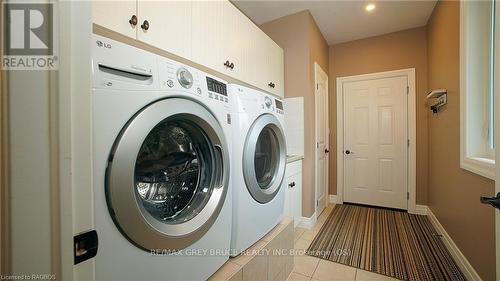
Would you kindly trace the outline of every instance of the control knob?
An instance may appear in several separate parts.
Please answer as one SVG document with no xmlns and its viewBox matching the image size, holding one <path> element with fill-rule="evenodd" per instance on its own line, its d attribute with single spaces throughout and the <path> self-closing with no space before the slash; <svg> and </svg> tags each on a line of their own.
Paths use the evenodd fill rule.
<svg viewBox="0 0 500 281">
<path fill-rule="evenodd" d="M 265 99 L 265 104 L 268 109 L 272 104 L 272 102 L 271 98 L 266 96 Z"/>
<path fill-rule="evenodd" d="M 177 72 L 177 78 L 182 87 L 189 89 L 193 84 L 193 77 L 191 73 L 186 69 L 184 68 L 180 68 Z"/>
</svg>

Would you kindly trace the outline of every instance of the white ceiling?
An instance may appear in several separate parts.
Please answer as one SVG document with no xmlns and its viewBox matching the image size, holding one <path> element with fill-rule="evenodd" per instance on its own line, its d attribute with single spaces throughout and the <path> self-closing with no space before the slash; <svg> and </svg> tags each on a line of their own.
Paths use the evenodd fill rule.
<svg viewBox="0 0 500 281">
<path fill-rule="evenodd" d="M 260 24 L 268 22 L 281 17 L 305 10 L 309 10 L 314 18 L 324 37 L 330 45 L 383 34 L 425 25 L 436 3 L 436 0 L 428 1 L 332 1 L 300 1 L 278 0 L 265 1 L 259 0 L 234 0 L 233 3 L 256 23 Z M 368 3 L 376 3 L 376 8 L 371 12 L 365 11 L 365 5 Z"/>
</svg>

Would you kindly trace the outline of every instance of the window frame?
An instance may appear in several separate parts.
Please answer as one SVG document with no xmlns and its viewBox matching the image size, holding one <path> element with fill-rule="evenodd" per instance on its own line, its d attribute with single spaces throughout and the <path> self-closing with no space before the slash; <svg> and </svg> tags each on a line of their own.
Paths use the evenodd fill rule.
<svg viewBox="0 0 500 281">
<path fill-rule="evenodd" d="M 492 112 L 491 109 L 495 108 L 490 105 L 493 99 L 491 94 L 486 97 L 482 96 L 473 96 L 469 94 L 469 89 L 474 82 L 470 82 L 469 72 L 473 72 L 468 67 L 469 54 L 470 48 L 468 44 L 468 20 L 470 11 L 469 6 L 472 2 L 462 1 L 460 3 L 460 167 L 474 173 L 490 179 L 495 179 L 495 156 L 494 149 L 492 145 L 492 137 L 493 131 L 491 130 L 494 125 L 491 121 Z M 494 62 L 490 62 L 489 69 L 489 78 L 493 79 L 495 65 Z M 492 1 L 492 38 L 495 26 L 494 1 Z M 496 52 L 497 44 L 491 43 L 489 56 Z M 494 79 L 493 82 L 488 83 L 490 88 L 488 90 L 490 93 L 495 90 Z M 470 124 L 482 124 L 479 126 Z M 483 114 L 476 114 L 479 113 L 484 112 Z"/>
</svg>

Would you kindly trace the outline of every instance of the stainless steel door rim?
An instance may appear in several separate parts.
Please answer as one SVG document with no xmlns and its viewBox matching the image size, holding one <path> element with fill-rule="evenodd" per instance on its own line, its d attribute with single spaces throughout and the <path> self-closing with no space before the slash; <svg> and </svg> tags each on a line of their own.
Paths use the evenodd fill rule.
<svg viewBox="0 0 500 281">
<path fill-rule="evenodd" d="M 264 204 L 271 201 L 275 197 L 279 190 L 284 177 L 286 161 L 286 147 L 284 135 L 284 131 L 278 119 L 273 114 L 263 114 L 256 119 L 252 125 L 247 135 L 243 152 L 243 173 L 245 182 L 248 190 L 252 197 L 258 202 Z M 257 178 L 256 167 L 256 152 L 259 140 L 263 133 L 270 134 L 272 148 L 270 153 L 275 155 L 269 155 L 270 159 L 268 162 L 273 167 L 270 167 L 270 178 L 263 183 Z"/>
<path fill-rule="evenodd" d="M 158 249 L 180 250 L 192 244 L 203 236 L 216 220 L 224 203 L 229 181 L 229 162 L 228 149 L 223 130 L 221 126 L 213 115 L 204 107 L 196 102 L 181 98 L 169 98 L 154 102 L 137 113 L 123 128 L 113 147 L 106 174 L 106 194 L 109 208 L 114 221 L 124 235 L 132 242 L 139 247 L 146 250 Z M 211 146 L 211 160 L 215 163 L 210 182 L 211 193 L 203 208 L 188 220 L 170 224 L 153 217 L 144 207 L 135 185 L 136 163 L 139 152 L 149 133 L 159 124 L 170 118 L 177 120 L 181 120 L 195 124 L 202 132 Z"/>
</svg>

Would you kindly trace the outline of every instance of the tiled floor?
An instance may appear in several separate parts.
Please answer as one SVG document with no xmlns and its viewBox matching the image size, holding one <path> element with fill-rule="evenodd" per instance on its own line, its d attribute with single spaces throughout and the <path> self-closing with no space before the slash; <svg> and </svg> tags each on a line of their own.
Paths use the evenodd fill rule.
<svg viewBox="0 0 500 281">
<path fill-rule="evenodd" d="M 304 255 L 297 255 L 295 258 L 295 265 L 293 271 L 287 280 L 290 281 L 395 281 L 396 279 L 355 268 L 310 256 Z M 333 209 L 333 205 L 328 205 L 319 217 L 315 226 L 311 230 L 299 228 L 295 228 L 295 250 L 306 250 L 325 222 L 328 216 Z"/>
</svg>

